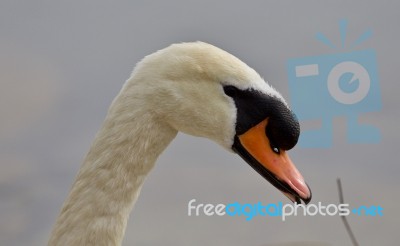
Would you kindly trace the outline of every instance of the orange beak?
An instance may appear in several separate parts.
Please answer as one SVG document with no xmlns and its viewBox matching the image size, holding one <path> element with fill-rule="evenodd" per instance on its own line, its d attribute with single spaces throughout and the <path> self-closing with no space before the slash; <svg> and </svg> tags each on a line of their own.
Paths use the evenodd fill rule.
<svg viewBox="0 0 400 246">
<path fill-rule="evenodd" d="M 286 195 L 291 201 L 299 203 L 303 200 L 306 204 L 310 202 L 312 194 L 304 179 L 289 157 L 286 151 L 272 146 L 265 132 L 268 122 L 268 118 L 251 128 L 241 135 L 235 137 L 233 148 L 238 154 L 260 174 L 272 184 Z"/>
</svg>

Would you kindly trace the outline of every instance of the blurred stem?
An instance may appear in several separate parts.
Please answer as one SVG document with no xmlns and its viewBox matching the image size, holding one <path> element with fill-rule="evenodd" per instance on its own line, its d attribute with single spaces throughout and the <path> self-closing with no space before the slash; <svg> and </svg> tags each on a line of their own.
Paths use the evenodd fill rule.
<svg viewBox="0 0 400 246">
<path fill-rule="evenodd" d="M 359 245 L 355 237 L 347 220 L 346 216 L 342 215 L 340 216 L 344 224 L 347 231 L 354 246 L 359 246 Z M 340 204 L 344 204 L 344 201 L 342 187 L 340 178 L 338 178 L 337 181 L 339 196 L 339 198 Z"/>
</svg>

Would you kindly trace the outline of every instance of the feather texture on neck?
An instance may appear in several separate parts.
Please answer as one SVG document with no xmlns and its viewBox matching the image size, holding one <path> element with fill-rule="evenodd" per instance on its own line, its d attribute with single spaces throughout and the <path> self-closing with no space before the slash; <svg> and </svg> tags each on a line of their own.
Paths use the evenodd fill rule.
<svg viewBox="0 0 400 246">
<path fill-rule="evenodd" d="M 90 150 L 85 159 L 54 228 L 49 245 L 120 245 L 123 237 L 130 211 L 138 196 L 145 177 L 152 168 L 157 158 L 177 134 L 176 130 L 157 120 L 145 107 L 129 107 L 130 104 L 141 104 L 131 94 L 128 98 L 126 94 L 128 89 L 124 87 L 120 94 L 114 101 L 108 113 L 106 120 L 98 133 Z"/>
</svg>

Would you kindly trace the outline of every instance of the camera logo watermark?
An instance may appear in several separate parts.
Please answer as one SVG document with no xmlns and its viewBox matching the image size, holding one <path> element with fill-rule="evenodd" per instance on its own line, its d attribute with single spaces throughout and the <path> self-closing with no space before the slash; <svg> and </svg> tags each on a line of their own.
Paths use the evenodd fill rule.
<svg viewBox="0 0 400 246">
<path fill-rule="evenodd" d="M 371 49 L 341 53 L 327 54 L 318 56 L 290 59 L 287 63 L 287 69 L 291 104 L 300 121 L 317 120 L 321 122 L 321 128 L 302 132 L 299 141 L 299 146 L 314 148 L 326 148 L 332 146 L 333 134 L 333 117 L 346 116 L 347 126 L 346 136 L 349 143 L 376 143 L 380 141 L 380 133 L 376 127 L 359 123 L 358 119 L 360 114 L 379 111 L 382 106 L 375 51 Z M 316 35 L 317 40 L 335 50 L 347 47 L 353 50 L 358 45 L 373 35 L 371 30 L 364 32 L 358 39 L 348 46 L 346 42 L 347 21 L 343 20 L 338 23 L 341 36 L 341 43 L 340 47 L 335 46 L 324 34 L 320 33 Z"/>
<path fill-rule="evenodd" d="M 188 202 L 188 216 L 243 216 L 247 222 L 257 216 L 268 217 L 266 216 L 275 217 L 281 217 L 282 221 L 284 221 L 291 216 L 314 216 L 318 215 L 323 216 L 347 216 L 351 214 L 362 216 L 383 216 L 383 208 L 380 206 L 361 206 L 351 209 L 349 204 L 332 204 L 324 205 L 320 202 L 317 204 L 310 204 L 306 205 L 300 204 L 283 204 L 282 202 L 274 203 L 270 203 L 265 205 L 260 202 L 254 204 L 246 203 L 242 204 L 237 202 L 226 204 L 211 204 L 197 203 L 196 199 L 193 199 Z"/>
</svg>

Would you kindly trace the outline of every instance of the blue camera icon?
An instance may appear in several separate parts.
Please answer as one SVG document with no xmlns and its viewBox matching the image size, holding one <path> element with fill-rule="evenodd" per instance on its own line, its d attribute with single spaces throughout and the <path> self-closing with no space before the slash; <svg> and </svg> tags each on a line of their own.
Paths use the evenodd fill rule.
<svg viewBox="0 0 400 246">
<path fill-rule="evenodd" d="M 333 138 L 333 121 L 334 117 L 345 116 L 347 120 L 347 140 L 351 143 L 377 143 L 380 139 L 380 135 L 378 129 L 372 126 L 358 123 L 358 116 L 363 113 L 380 111 L 381 107 L 381 98 L 376 61 L 376 56 L 374 50 L 365 50 L 346 53 L 332 54 L 294 59 L 289 59 L 287 65 L 289 88 L 292 108 L 298 117 L 300 121 L 311 120 L 321 120 L 322 123 L 321 128 L 302 132 L 299 141 L 299 145 L 304 147 L 321 148 L 332 146 Z"/>
</svg>

